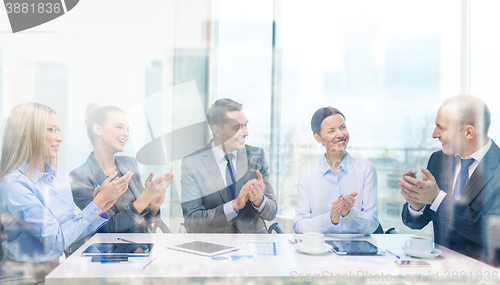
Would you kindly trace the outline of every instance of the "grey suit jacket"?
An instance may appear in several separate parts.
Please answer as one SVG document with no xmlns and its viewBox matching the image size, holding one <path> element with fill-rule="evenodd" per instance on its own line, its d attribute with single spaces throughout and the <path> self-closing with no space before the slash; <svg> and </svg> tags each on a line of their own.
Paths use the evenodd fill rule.
<svg viewBox="0 0 500 285">
<path fill-rule="evenodd" d="M 275 196 L 272 188 L 268 181 L 269 175 L 263 149 L 247 145 L 242 149 L 238 151 L 236 165 L 237 176 L 235 189 L 237 197 L 243 185 L 248 181 L 256 178 L 256 169 L 261 172 L 265 185 L 264 195 L 268 199 L 263 210 L 259 213 L 253 206 L 251 201 L 247 201 L 245 207 L 237 212 L 237 217 L 228 222 L 223 209 L 224 204 L 230 201 L 227 190 L 211 147 L 211 142 L 206 147 L 183 158 L 182 163 L 181 185 L 182 189 L 181 202 L 187 231 L 191 233 L 232 233 L 236 232 L 247 233 L 267 233 L 264 220 L 273 220 L 276 215 L 277 205 Z"/>
<path fill-rule="evenodd" d="M 150 225 L 152 221 L 152 217 L 147 208 L 142 213 L 138 213 L 132 205 L 132 204 L 140 195 L 144 189 L 141 182 L 140 173 L 136 160 L 132 157 L 120 156 L 115 156 L 115 161 L 118 173 L 120 177 L 130 171 L 134 173 L 130 181 L 127 191 L 118 198 L 116 202 L 107 212 L 109 216 L 109 221 L 98 230 L 99 233 L 146 233 L 151 232 Z M 69 175 L 69 179 L 75 204 L 81 209 L 85 208 L 89 203 L 93 201 L 93 193 L 95 188 L 103 183 L 108 178 L 94 157 L 92 152 L 84 164 L 73 170 Z M 70 254 L 92 236 L 89 236 L 73 244 L 69 249 Z M 159 213 L 154 217 L 160 217 Z"/>
</svg>

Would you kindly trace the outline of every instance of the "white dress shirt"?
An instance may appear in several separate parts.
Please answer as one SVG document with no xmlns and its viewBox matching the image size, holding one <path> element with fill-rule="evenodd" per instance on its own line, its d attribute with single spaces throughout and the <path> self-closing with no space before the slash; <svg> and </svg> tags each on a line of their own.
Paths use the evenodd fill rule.
<svg viewBox="0 0 500 285">
<path fill-rule="evenodd" d="M 377 177 L 374 165 L 370 162 L 353 158 L 347 152 L 339 167 L 337 175 L 330 167 L 324 154 L 321 160 L 307 166 L 301 171 L 298 184 L 298 191 L 294 221 L 294 229 L 295 233 L 318 232 L 326 234 L 372 234 L 379 226 L 378 217 Z M 340 194 L 348 195 L 352 192 L 357 192 L 356 201 L 347 216 L 341 216 L 338 224 L 331 223 L 330 215 L 332 204 L 339 198 Z"/>
</svg>

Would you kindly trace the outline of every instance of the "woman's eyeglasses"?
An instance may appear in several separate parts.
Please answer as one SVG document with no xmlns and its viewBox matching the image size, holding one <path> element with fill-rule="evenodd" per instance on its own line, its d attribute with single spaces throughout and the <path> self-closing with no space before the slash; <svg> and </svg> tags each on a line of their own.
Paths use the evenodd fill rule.
<svg viewBox="0 0 500 285">
<path fill-rule="evenodd" d="M 50 131 L 54 134 L 56 134 L 56 132 L 59 132 L 60 134 L 60 129 L 56 128 L 57 127 L 53 127 L 51 128 L 47 128 L 48 131 Z"/>
</svg>

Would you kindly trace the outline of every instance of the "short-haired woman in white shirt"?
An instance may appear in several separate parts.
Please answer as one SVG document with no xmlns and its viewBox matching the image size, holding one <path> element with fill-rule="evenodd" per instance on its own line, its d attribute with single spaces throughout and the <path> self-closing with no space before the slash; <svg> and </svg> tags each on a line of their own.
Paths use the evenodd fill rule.
<svg viewBox="0 0 500 285">
<path fill-rule="evenodd" d="M 312 118 L 311 123 L 314 139 L 325 147 L 325 153 L 320 160 L 307 166 L 301 171 L 298 184 L 298 193 L 296 207 L 296 214 L 294 218 L 294 231 L 298 233 L 311 232 L 319 232 L 327 234 L 342 233 L 359 233 L 367 235 L 371 234 L 379 227 L 378 216 L 377 179 L 374 165 L 370 162 L 354 158 L 346 151 L 349 140 L 349 135 L 346 125 L 344 115 L 338 109 L 331 107 L 324 107 L 316 111 Z"/>
</svg>

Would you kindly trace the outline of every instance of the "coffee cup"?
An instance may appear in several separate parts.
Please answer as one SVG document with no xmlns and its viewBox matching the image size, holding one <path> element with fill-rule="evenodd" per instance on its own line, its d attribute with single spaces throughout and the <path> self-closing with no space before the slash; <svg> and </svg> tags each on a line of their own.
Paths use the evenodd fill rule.
<svg viewBox="0 0 500 285">
<path fill-rule="evenodd" d="M 308 232 L 309 233 L 304 233 L 302 236 L 302 245 L 305 247 L 312 249 L 319 249 L 323 247 L 325 243 L 324 242 L 324 236 L 322 233 Z"/>
<path fill-rule="evenodd" d="M 418 236 L 414 237 L 410 237 L 412 238 L 410 240 L 406 240 L 405 244 L 408 249 L 415 253 L 425 254 L 429 254 L 433 251 L 434 245 L 432 238 L 428 237 Z"/>
</svg>

